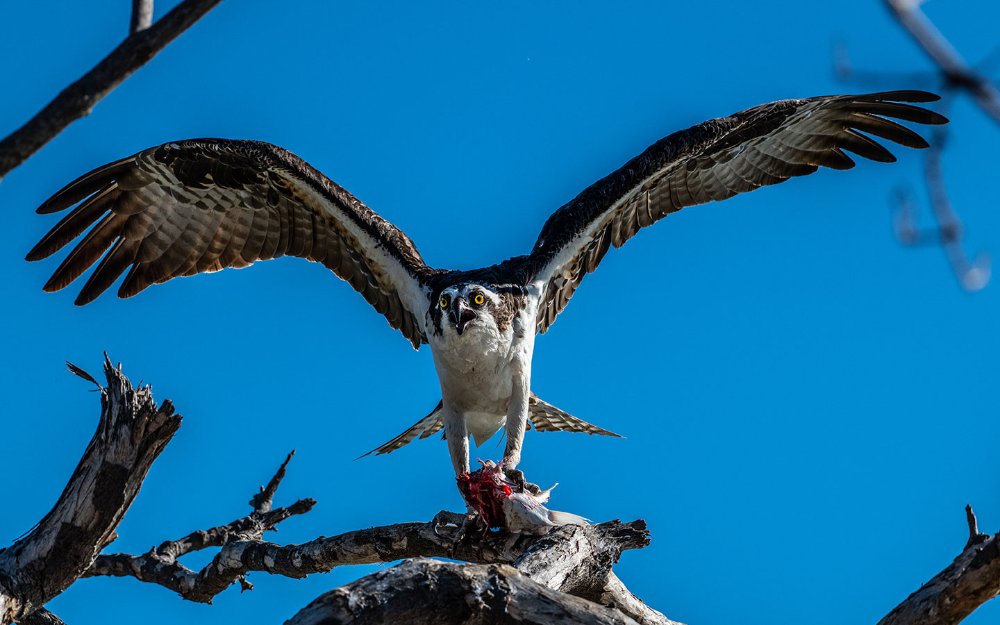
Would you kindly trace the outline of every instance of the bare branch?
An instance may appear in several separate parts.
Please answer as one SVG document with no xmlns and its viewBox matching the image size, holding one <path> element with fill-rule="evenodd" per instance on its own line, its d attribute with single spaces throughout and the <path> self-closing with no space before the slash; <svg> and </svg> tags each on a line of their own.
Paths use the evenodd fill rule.
<svg viewBox="0 0 1000 625">
<path fill-rule="evenodd" d="M 207 602 L 248 573 L 256 571 L 296 578 L 327 571 L 342 565 L 380 563 L 415 557 L 438 556 L 483 563 L 512 563 L 533 545 L 554 538 L 491 534 L 481 539 L 463 539 L 458 525 L 441 525 L 439 519 L 428 523 L 406 523 L 354 531 L 332 537 L 324 537 L 298 545 L 281 546 L 246 534 L 240 530 L 262 514 L 254 511 L 250 516 L 219 528 L 195 533 L 175 543 L 166 543 L 157 549 L 143 555 L 115 554 L 99 556 L 85 576 L 128 576 L 169 588 L 190 601 Z M 567 526 L 560 538 L 583 549 L 583 553 L 595 553 L 596 547 L 585 547 L 587 540 L 609 552 L 620 554 L 621 550 L 640 548 L 648 543 L 648 531 L 641 520 L 626 524 L 611 522 L 586 528 Z M 222 546 L 221 550 L 207 566 L 197 572 L 187 568 L 175 559 L 184 553 L 210 546 Z M 292 506 L 263 514 L 282 519 L 307 511 L 313 505 L 310 499 Z M 461 515 L 443 512 L 438 518 L 461 519 Z"/>
<path fill-rule="evenodd" d="M 640 521 L 629 524 L 614 522 L 593 526 L 561 526 L 540 538 L 520 537 L 529 541 L 511 569 L 497 562 L 482 562 L 478 565 L 445 564 L 427 560 L 417 560 L 367 577 L 322 595 L 290 620 L 288 624 L 398 622 L 404 610 L 410 624 L 459 622 L 466 623 L 641 623 L 645 625 L 677 625 L 633 596 L 610 570 L 625 547 L 649 544 L 645 524 Z M 462 560 L 475 561 L 463 555 Z"/>
<path fill-rule="evenodd" d="M 101 414 L 96 432 L 62 494 L 52 510 L 30 532 L 0 553 L 0 624 L 26 618 L 68 587 L 90 566 L 97 554 L 115 538 L 115 530 L 134 499 L 151 465 L 174 435 L 182 420 L 168 400 L 156 407 L 149 387 L 134 389 L 123 373 L 106 358 L 104 366 L 108 387 L 101 389 Z"/>
<path fill-rule="evenodd" d="M 506 565 L 467 565 L 418 559 L 378 572 L 320 596 L 290 619 L 285 625 L 314 625 L 406 623 L 410 625 L 491 625 L 499 623 L 515 624 L 584 625 L 636 625 L 636 621 L 613 609 L 547 588 Z"/>
<path fill-rule="evenodd" d="M 978 521 L 970 503 L 965 509 L 969 533 L 968 540 L 966 544 L 966 548 L 980 544 L 991 538 L 989 535 L 980 533 L 978 529 Z"/>
<path fill-rule="evenodd" d="M 947 141 L 947 129 L 935 128 L 925 159 L 924 166 L 925 180 L 928 190 L 932 212 L 937 226 L 932 230 L 922 230 L 916 224 L 914 203 L 908 193 L 897 194 L 895 226 L 896 236 L 901 243 L 912 246 L 937 245 L 942 247 L 951 268 L 959 283 L 965 290 L 973 292 L 980 290 L 988 284 L 991 274 L 991 262 L 988 254 L 981 252 L 972 260 L 967 257 L 962 246 L 962 224 L 952 205 L 945 186 L 942 164 L 942 154 Z"/>
<path fill-rule="evenodd" d="M 920 8 L 920 3 L 912 0 L 885 0 L 886 5 L 904 28 L 941 70 L 945 77 L 949 87 L 968 91 L 974 98 L 984 113 L 1000 123 L 1000 91 L 985 77 L 974 71 Z"/>
<path fill-rule="evenodd" d="M 132 10 L 130 20 L 130 34 L 135 34 L 150 27 L 152 23 L 154 6 L 154 0 L 132 0 Z"/>
<path fill-rule="evenodd" d="M 877 625 L 956 625 L 980 606 L 1000 594 L 1000 533 L 990 536 L 979 534 L 976 521 L 970 505 L 966 507 L 966 515 L 969 526 L 970 538 L 962 553 L 947 567 L 910 596 L 880 621 Z"/>
<path fill-rule="evenodd" d="M 97 103 L 217 4 L 221 0 L 185 0 L 150 27 L 132 34 L 86 74 L 61 92 L 45 107 L 21 127 L 0 141 L 0 179 L 25 161 L 74 121 L 88 114 Z M 136 19 L 133 13 L 133 24 Z"/>
<path fill-rule="evenodd" d="M 273 503 L 273 498 L 281 482 L 285 477 L 288 464 L 295 454 L 293 449 L 287 456 L 265 488 L 261 487 L 259 492 L 252 497 L 249 503 L 252 508 L 257 512 L 267 512 L 271 510 Z"/>
</svg>

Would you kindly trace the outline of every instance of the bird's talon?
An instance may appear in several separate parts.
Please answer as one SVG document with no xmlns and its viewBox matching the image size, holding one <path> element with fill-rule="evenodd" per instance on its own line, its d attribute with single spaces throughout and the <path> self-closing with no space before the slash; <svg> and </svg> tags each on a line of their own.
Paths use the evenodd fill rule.
<svg viewBox="0 0 1000 625">
<path fill-rule="evenodd" d="M 523 472 L 517 469 L 511 468 L 509 469 L 505 468 L 504 471 L 505 475 L 519 487 L 522 491 L 526 491 L 534 495 L 538 494 L 543 490 L 537 485 L 526 481 L 526 479 Z"/>
</svg>

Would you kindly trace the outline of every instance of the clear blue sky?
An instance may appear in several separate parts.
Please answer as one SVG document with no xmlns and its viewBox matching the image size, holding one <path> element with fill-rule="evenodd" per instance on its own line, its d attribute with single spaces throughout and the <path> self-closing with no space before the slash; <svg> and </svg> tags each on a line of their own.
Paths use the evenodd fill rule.
<svg viewBox="0 0 1000 625">
<path fill-rule="evenodd" d="M 359 296 L 321 267 L 293 259 L 168 283 L 124 302 L 107 296 L 82 310 L 71 305 L 76 289 L 53 295 L 40 292 L 57 261 L 26 265 L 22 256 L 55 221 L 32 212 L 56 188 L 95 166 L 169 140 L 206 136 L 261 139 L 292 149 L 410 234 L 431 265 L 469 268 L 528 251 L 549 212 L 668 132 L 773 99 L 862 90 L 837 83 L 831 72 L 831 42 L 845 38 L 859 67 L 909 71 L 930 67 L 877 2 L 811 3 L 765 1 L 724 5 L 652 2 L 443 3 L 226 1 L 76 124 L 0 183 L 6 227 L 0 231 L 0 281 L 3 285 L 5 505 L 0 534 L 6 542 L 30 528 L 53 504 L 93 432 L 99 404 L 84 382 L 63 372 L 65 359 L 98 373 L 103 349 L 185 414 L 184 426 L 153 468 L 112 549 L 134 551 L 243 515 L 248 497 L 292 447 L 298 451 L 278 501 L 310 496 L 320 500 L 313 513 L 285 523 L 273 540 L 296 542 L 371 525 L 430 519 L 438 510 L 461 508 L 444 443 L 433 438 L 386 457 L 352 460 L 421 417 L 440 399 L 429 350 L 413 351 Z M 898 148 L 900 162 L 820 174 L 671 216 L 607 257 L 536 349 L 533 382 L 537 394 L 574 414 L 627 435 L 625 440 L 528 433 L 522 469 L 539 484 L 561 483 L 552 505 L 599 520 L 645 518 L 654 534 L 650 548 L 626 554 L 617 571 L 632 590 L 671 617 L 696 625 L 820 625 L 872 623 L 955 557 L 966 539 L 963 505 L 973 502 L 987 531 L 1000 528 L 998 386 L 1000 284 L 972 296 L 958 289 L 938 249 L 902 250 L 890 236 L 888 198 L 894 186 L 919 180 L 920 157 Z M 104 55 L 128 28 L 127 1 L 9 4 L 0 25 L 5 87 L 0 133 L 12 130 Z M 230 589 L 209 606 L 184 602 L 163 588 L 120 579 L 82 580 L 49 606 L 72 625 L 130 621 L 141 608 L 143 622 L 278 623 L 320 593 L 374 570 L 358 566 L 299 581 L 254 574 L 251 594 Z M 963 100 L 953 109 L 954 135 L 946 156 L 947 184 L 967 226 L 969 246 L 1000 254 L 1000 214 L 995 191 L 999 130 Z M 994 47 L 1000 7 L 988 2 L 932 3 L 928 11 L 972 60 Z M 990 605 L 967 622 L 996 623 L 1000 606 Z M 495 458 L 502 450 L 491 441 L 477 454 Z M 637 303 L 653 315 L 629 316 Z"/>
</svg>

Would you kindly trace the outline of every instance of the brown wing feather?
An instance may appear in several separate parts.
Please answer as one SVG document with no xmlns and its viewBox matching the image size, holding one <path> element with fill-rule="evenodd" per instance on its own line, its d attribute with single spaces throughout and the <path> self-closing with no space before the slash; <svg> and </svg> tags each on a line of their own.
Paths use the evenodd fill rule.
<svg viewBox="0 0 1000 625">
<path fill-rule="evenodd" d="M 364 454 L 359 459 L 373 454 L 378 455 L 388 454 L 408 444 L 417 438 L 424 439 L 443 429 L 443 419 L 441 413 L 443 403 L 439 402 L 435 408 L 426 416 L 421 419 L 402 433 L 386 443 Z"/>
<path fill-rule="evenodd" d="M 412 242 L 404 234 L 302 160 L 281 148 L 260 142 L 206 139 L 164 144 L 94 170 L 63 188 L 39 208 L 39 213 L 53 213 L 76 206 L 28 253 L 27 260 L 38 260 L 51 255 L 90 229 L 46 283 L 45 290 L 61 290 L 100 260 L 75 302 L 82 305 L 94 300 L 128 270 L 118 295 L 129 298 L 152 285 L 182 276 L 248 266 L 256 261 L 292 255 L 323 263 L 353 287 L 417 347 L 426 340 L 422 322 L 427 296 L 422 284 L 438 272 L 426 266 Z"/>
<path fill-rule="evenodd" d="M 831 96 L 773 102 L 723 118 L 712 120 L 663 138 L 615 172 L 594 184 L 553 214 L 543 228 L 530 256 L 507 261 L 519 265 L 511 269 L 528 273 L 528 281 L 541 282 L 543 291 L 537 317 L 538 331 L 545 332 L 566 305 L 586 274 L 594 271 L 611 246 L 620 247 L 639 230 L 684 207 L 726 198 L 814 172 L 821 166 L 847 170 L 855 164 L 844 150 L 875 161 L 888 162 L 896 160 L 890 152 L 867 134 L 913 148 L 927 148 L 927 142 L 915 132 L 887 118 L 925 124 L 941 124 L 947 121 L 942 115 L 904 102 L 930 102 L 938 99 L 937 95 L 916 91 L 897 91 L 854 96 Z"/>
<path fill-rule="evenodd" d="M 558 431 L 585 433 L 591 435 L 602 435 L 622 438 L 620 435 L 592 424 L 573 416 L 558 408 L 542 400 L 532 393 L 529 398 L 529 410 L 528 419 L 538 432 Z"/>
</svg>

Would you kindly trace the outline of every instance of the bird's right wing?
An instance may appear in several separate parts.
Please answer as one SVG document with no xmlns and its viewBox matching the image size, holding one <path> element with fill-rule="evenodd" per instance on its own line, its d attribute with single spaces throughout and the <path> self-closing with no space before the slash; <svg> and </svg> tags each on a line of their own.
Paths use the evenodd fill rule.
<svg viewBox="0 0 1000 625">
<path fill-rule="evenodd" d="M 423 317 L 429 301 L 426 280 L 437 272 L 425 264 L 410 238 L 293 153 L 263 142 L 204 139 L 163 144 L 94 170 L 63 188 L 38 209 L 39 214 L 62 211 L 78 204 L 27 255 L 28 261 L 49 257 L 89 229 L 44 287 L 48 291 L 61 290 L 101 259 L 75 301 L 80 306 L 95 299 L 128 269 L 118 296 L 131 297 L 149 286 L 177 277 L 247 266 L 257 261 L 292 255 L 323 263 L 358 292 L 417 348 L 426 340 Z"/>
</svg>

